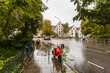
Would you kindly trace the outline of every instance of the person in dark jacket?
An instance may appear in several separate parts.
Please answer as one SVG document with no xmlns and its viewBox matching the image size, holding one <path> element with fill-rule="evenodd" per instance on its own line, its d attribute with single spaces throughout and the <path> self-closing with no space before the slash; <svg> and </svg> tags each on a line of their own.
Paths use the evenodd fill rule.
<svg viewBox="0 0 110 73">
<path fill-rule="evenodd" d="M 41 43 L 40 44 L 40 40 L 37 40 L 36 43 L 36 47 L 39 48 Z"/>
</svg>

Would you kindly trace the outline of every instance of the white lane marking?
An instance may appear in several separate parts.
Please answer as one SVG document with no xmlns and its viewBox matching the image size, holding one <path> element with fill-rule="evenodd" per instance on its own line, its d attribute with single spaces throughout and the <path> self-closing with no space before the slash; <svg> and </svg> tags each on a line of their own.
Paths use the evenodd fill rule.
<svg viewBox="0 0 110 73">
<path fill-rule="evenodd" d="M 88 63 L 97 67 L 101 69 L 103 69 L 105 68 L 92 62 L 88 61 Z"/>
<path fill-rule="evenodd" d="M 110 51 L 106 51 L 106 53 L 110 53 Z"/>
<path fill-rule="evenodd" d="M 90 50 L 96 52 L 107 54 L 109 53 L 98 50 L 91 49 L 87 49 L 85 50 Z"/>
</svg>

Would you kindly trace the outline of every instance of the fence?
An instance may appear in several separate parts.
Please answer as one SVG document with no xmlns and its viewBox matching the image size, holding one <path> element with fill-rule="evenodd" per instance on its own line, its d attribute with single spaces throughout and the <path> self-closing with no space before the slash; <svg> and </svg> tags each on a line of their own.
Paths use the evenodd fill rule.
<svg viewBox="0 0 110 73">
<path fill-rule="evenodd" d="M 96 43 L 102 45 L 110 45 L 110 39 L 106 38 L 105 39 L 103 38 L 93 39 L 92 37 L 91 39 L 87 38 L 81 38 L 78 40 L 85 42 L 92 43 Z"/>
<path fill-rule="evenodd" d="M 22 51 L 13 58 L 11 59 L 7 62 L 5 64 L 4 60 L 5 61 L 4 59 L 3 61 L 5 65 L 4 65 L 2 70 L 0 70 L 0 73 L 18 73 L 20 69 L 24 64 L 25 66 L 25 63 L 29 58 L 33 50 L 33 45 L 32 45 L 28 47 L 27 46 L 24 50 L 23 48 L 23 51 Z"/>
<path fill-rule="evenodd" d="M 91 42 L 94 43 L 92 42 L 97 43 L 103 45 L 110 45 L 110 39 L 107 39 L 99 38 L 97 39 L 91 39 L 90 42 Z"/>
</svg>

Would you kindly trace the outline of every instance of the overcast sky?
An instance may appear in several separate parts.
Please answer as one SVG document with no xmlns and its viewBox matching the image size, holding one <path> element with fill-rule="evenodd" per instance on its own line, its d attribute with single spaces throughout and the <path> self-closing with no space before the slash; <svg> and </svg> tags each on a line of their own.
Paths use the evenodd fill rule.
<svg viewBox="0 0 110 73">
<path fill-rule="evenodd" d="M 68 22 L 69 24 L 69 26 L 75 25 L 76 26 L 80 26 L 80 23 L 82 22 L 78 21 L 73 22 L 72 18 L 78 13 L 75 11 L 76 6 L 71 2 L 69 1 L 71 0 L 48 0 L 48 2 L 46 3 L 47 0 L 42 0 L 44 3 L 48 8 L 49 9 L 44 12 L 43 13 L 44 19 L 48 19 L 51 20 L 52 24 L 52 25 L 56 25 L 58 23 L 59 19 L 60 19 L 62 23 L 64 23 Z M 59 18 L 55 18 L 55 16 L 57 17 Z"/>
</svg>

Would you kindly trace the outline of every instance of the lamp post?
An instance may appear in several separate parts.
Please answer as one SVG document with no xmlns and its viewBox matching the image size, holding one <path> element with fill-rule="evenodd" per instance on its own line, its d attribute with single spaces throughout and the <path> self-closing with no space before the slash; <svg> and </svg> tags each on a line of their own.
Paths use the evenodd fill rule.
<svg viewBox="0 0 110 73">
<path fill-rule="evenodd" d="M 46 0 L 46 4 L 48 1 L 49 0 Z"/>
<path fill-rule="evenodd" d="M 61 21 L 56 15 L 55 18 L 56 18 L 60 21 Z"/>
<path fill-rule="evenodd" d="M 62 42 L 61 47 L 61 66 L 63 72 L 63 54 L 64 44 Z M 55 19 L 56 17 L 61 23 L 61 20 L 57 17 L 55 15 Z M 63 39 L 62 38 L 62 40 L 63 40 Z"/>
<path fill-rule="evenodd" d="M 60 18 L 56 16 L 54 17 L 56 18 L 60 21 L 58 22 L 61 22 Z M 62 32 L 60 31 L 59 36 L 60 34 L 60 38 L 62 36 Z M 61 26 L 60 29 L 61 30 Z"/>
<path fill-rule="evenodd" d="M 60 21 L 61 21 L 56 15 L 55 18 L 56 18 Z"/>
</svg>

